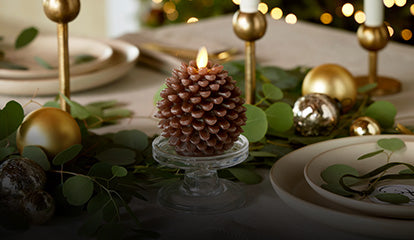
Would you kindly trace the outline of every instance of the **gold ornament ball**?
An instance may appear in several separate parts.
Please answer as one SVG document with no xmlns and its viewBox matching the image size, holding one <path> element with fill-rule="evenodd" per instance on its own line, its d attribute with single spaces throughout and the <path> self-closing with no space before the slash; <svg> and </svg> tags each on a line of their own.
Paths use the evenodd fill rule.
<svg viewBox="0 0 414 240">
<path fill-rule="evenodd" d="M 350 135 L 353 136 L 376 135 L 381 134 L 381 130 L 380 126 L 378 122 L 372 118 L 365 116 L 357 118 L 350 127 Z"/>
<path fill-rule="evenodd" d="M 348 70 L 341 66 L 336 64 L 324 64 L 314 68 L 306 75 L 302 85 L 302 95 L 306 95 L 312 93 L 320 93 L 325 94 L 340 101 L 342 105 L 342 111 L 346 112 L 346 111 L 350 110 L 355 103 L 357 94 L 357 88 L 356 84 L 352 75 Z"/>
<path fill-rule="evenodd" d="M 69 113 L 57 108 L 47 107 L 43 107 L 32 112 L 26 116 L 17 131 L 16 140 L 19 152 L 22 153 L 25 146 L 32 145 L 41 147 L 49 157 L 53 157 L 60 152 L 75 144 L 81 144 L 81 134 L 80 129 L 76 121 Z"/>
<path fill-rule="evenodd" d="M 43 0 L 43 8 L 46 15 L 49 19 L 55 22 L 60 23 L 67 23 L 75 19 L 79 13 L 80 9 L 80 1 L 78 0 Z"/>
</svg>

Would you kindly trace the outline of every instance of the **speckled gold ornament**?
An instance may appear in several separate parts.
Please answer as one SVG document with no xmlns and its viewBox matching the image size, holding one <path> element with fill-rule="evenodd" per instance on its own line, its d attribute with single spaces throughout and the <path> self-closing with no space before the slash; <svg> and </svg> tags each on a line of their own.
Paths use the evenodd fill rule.
<svg viewBox="0 0 414 240">
<path fill-rule="evenodd" d="M 311 93 L 322 93 L 337 99 L 341 102 L 342 106 L 342 111 L 346 112 L 346 111 L 350 110 L 355 103 L 357 94 L 357 87 L 355 83 L 354 78 L 350 72 L 343 67 L 336 64 L 323 64 L 312 69 L 305 77 L 302 87 L 302 96 Z"/>
<path fill-rule="evenodd" d="M 365 116 L 357 118 L 350 127 L 350 135 L 355 136 L 372 135 L 376 135 L 381 134 L 381 130 L 380 126 L 378 122 L 372 118 Z"/>
<path fill-rule="evenodd" d="M 75 144 L 81 144 L 81 135 L 79 126 L 72 116 L 68 113 L 58 108 L 45 107 L 35 110 L 26 116 L 17 131 L 16 140 L 18 149 L 20 153 L 22 152 L 24 147 L 29 145 L 33 145 L 41 147 L 49 157 L 53 157 L 58 153 Z"/>
</svg>

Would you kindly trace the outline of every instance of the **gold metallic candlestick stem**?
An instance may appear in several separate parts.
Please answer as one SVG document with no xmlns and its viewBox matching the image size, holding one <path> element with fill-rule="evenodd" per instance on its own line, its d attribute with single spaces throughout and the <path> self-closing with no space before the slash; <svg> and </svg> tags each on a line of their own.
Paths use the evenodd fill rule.
<svg viewBox="0 0 414 240">
<path fill-rule="evenodd" d="M 357 32 L 358 39 L 361 46 L 369 51 L 369 76 L 364 76 L 356 77 L 356 83 L 358 87 L 360 87 L 370 83 L 377 83 L 377 87 L 370 92 L 371 95 L 378 96 L 393 94 L 397 93 L 401 91 L 401 84 L 398 80 L 387 77 L 379 76 L 377 74 L 378 51 L 384 48 L 387 44 L 389 40 L 389 34 L 387 26 L 385 24 L 379 27 L 370 27 L 363 24 L 359 28 Z"/>
<path fill-rule="evenodd" d="M 79 0 L 43 0 L 43 5 L 44 11 L 47 17 L 52 21 L 57 22 L 58 42 L 59 71 L 59 89 L 60 93 L 70 99 L 70 84 L 69 61 L 68 32 L 68 23 L 76 18 L 80 10 L 80 4 Z M 69 106 L 66 102 L 62 96 L 60 96 L 60 104 L 63 111 L 70 112 Z"/>
<path fill-rule="evenodd" d="M 245 62 L 245 91 L 246 103 L 250 104 L 254 104 L 255 100 L 256 80 L 256 74 L 255 76 L 256 69 L 255 46 L 255 41 L 261 38 L 265 33 L 267 24 L 265 16 L 260 12 L 250 13 L 246 13 L 237 11 L 233 18 L 233 27 L 234 31 L 239 38 L 246 41 L 245 46 L 245 53 L 246 57 Z"/>
</svg>

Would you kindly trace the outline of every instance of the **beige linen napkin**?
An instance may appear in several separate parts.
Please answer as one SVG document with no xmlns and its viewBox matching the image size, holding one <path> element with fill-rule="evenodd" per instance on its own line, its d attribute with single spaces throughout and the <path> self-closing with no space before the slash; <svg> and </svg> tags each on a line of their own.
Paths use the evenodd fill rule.
<svg viewBox="0 0 414 240">
<path fill-rule="evenodd" d="M 218 40 L 207 39 L 198 35 L 193 31 L 185 31 L 175 32 L 174 27 L 167 27 L 167 31 L 163 28 L 152 30 L 145 30 L 138 33 L 133 33 L 125 34 L 119 38 L 133 44 L 139 48 L 140 52 L 138 63 L 144 64 L 151 67 L 166 73 L 171 73 L 172 69 L 178 67 L 183 62 L 187 62 L 191 59 L 195 60 L 197 52 L 200 47 L 205 46 L 210 54 L 211 53 L 227 49 L 234 49 L 235 54 L 240 53 L 240 51 L 231 46 L 229 43 Z M 171 49 L 176 49 L 176 53 L 166 53 L 155 48 L 158 46 L 162 46 Z M 187 50 L 194 52 L 190 54 Z"/>
</svg>

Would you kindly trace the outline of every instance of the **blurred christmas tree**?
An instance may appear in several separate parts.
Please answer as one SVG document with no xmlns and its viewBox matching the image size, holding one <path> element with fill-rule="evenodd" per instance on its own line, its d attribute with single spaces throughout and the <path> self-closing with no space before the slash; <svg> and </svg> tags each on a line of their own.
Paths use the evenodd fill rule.
<svg viewBox="0 0 414 240">
<path fill-rule="evenodd" d="M 310 22 L 322 24 L 355 32 L 361 23 L 365 22 L 365 16 L 363 12 L 363 0 L 340 0 L 336 1 L 328 0 L 263 0 L 259 6 L 259 10 L 266 14 L 270 14 L 274 20 L 285 21 L 292 24 L 296 23 L 297 19 Z M 186 22 L 190 23 L 206 18 L 226 14 L 231 14 L 238 10 L 239 0 L 145 0 L 152 1 L 151 8 L 141 21 L 147 26 L 156 27 L 168 24 Z M 414 45 L 414 39 L 412 36 L 412 30 L 414 27 L 414 3 L 407 3 L 407 0 L 383 0 L 385 6 L 385 19 L 389 27 L 392 40 Z"/>
</svg>

